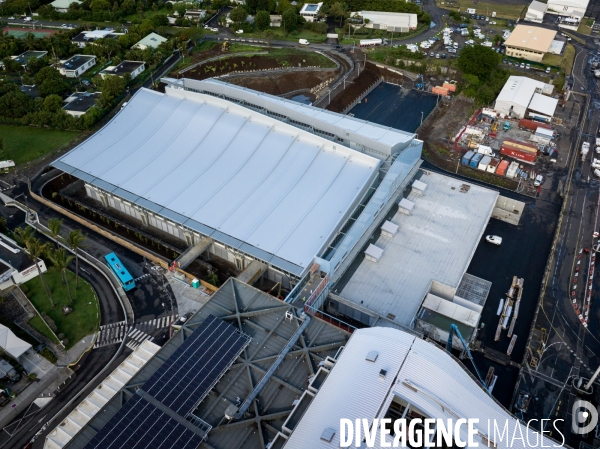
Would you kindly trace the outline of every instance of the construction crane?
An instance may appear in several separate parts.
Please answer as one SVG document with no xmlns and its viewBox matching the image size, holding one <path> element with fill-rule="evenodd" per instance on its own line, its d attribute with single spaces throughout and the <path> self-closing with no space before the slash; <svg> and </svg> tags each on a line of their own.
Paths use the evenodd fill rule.
<svg viewBox="0 0 600 449">
<path fill-rule="evenodd" d="M 477 368 L 471 353 L 457 326 L 454 324 L 450 324 L 450 330 L 449 335 L 446 347 L 446 351 L 451 354 L 453 335 L 455 333 L 461 342 L 473 366 L 479 380 L 484 387 L 486 391 L 490 392 L 486 383 L 483 379 L 478 369 Z"/>
</svg>

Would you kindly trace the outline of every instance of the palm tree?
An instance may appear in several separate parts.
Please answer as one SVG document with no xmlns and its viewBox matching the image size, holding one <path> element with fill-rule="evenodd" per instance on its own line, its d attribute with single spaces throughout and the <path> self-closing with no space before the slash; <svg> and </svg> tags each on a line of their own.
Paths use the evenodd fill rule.
<svg viewBox="0 0 600 449">
<path fill-rule="evenodd" d="M 13 234 L 16 242 L 22 247 L 26 247 L 28 241 L 34 238 L 35 230 L 27 225 L 26 227 L 22 227 L 16 228 Z"/>
<path fill-rule="evenodd" d="M 26 246 L 28 251 L 28 255 L 33 262 L 36 266 L 40 279 L 48 298 L 50 301 L 53 308 L 56 307 L 52 299 L 51 294 L 52 293 L 44 278 L 38 262 L 42 255 L 46 253 L 48 249 L 47 244 L 42 244 L 38 238 L 32 237 L 26 242 Z"/>
<path fill-rule="evenodd" d="M 86 240 L 86 236 L 80 229 L 76 229 L 69 232 L 67 240 L 67 243 L 72 250 L 75 254 L 76 268 L 75 274 L 76 284 L 76 291 L 78 288 L 78 273 L 79 269 L 78 256 L 78 252 L 82 247 L 82 243 Z"/>
<path fill-rule="evenodd" d="M 56 218 L 52 218 L 48 220 L 48 228 L 50 232 L 51 237 L 55 240 L 57 248 L 60 248 L 59 243 L 60 233 L 63 221 L 64 220 Z"/>
<path fill-rule="evenodd" d="M 73 304 L 73 300 L 70 291 L 70 287 L 68 282 L 67 273 L 68 266 L 75 257 L 75 256 L 68 254 L 65 248 L 60 248 L 50 252 L 49 256 L 54 266 L 61 271 L 62 279 L 62 284 L 67 286 L 68 296 L 69 296 L 70 304 Z"/>
</svg>

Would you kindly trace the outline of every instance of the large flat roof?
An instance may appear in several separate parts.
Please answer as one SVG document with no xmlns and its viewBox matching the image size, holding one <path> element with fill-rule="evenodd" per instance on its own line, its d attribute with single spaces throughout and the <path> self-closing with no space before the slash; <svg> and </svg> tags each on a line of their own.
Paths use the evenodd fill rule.
<svg viewBox="0 0 600 449">
<path fill-rule="evenodd" d="M 394 316 L 393 321 L 408 327 L 424 299 L 432 279 L 456 288 L 466 270 L 488 222 L 499 194 L 495 191 L 451 177 L 431 172 L 422 172 L 421 181 L 428 185 L 423 196 L 413 192 L 406 198 L 415 203 L 410 216 L 399 212 L 386 218 L 400 228 L 392 239 L 381 234 L 374 244 L 385 251 L 376 264 L 364 258 L 356 268 L 345 273 L 338 285 L 339 295 L 385 317 Z"/>
<path fill-rule="evenodd" d="M 533 111 L 541 113 L 550 117 L 553 117 L 558 103 L 558 99 L 547 96 L 539 93 L 535 93 L 529 105 L 529 109 Z"/>
<path fill-rule="evenodd" d="M 269 262 L 274 255 L 278 260 L 270 262 L 300 276 L 345 221 L 366 192 L 377 175 L 380 162 L 376 159 L 220 98 L 184 90 L 167 88 L 166 94 L 144 89 L 139 90 L 128 104 L 100 131 L 56 161 L 52 165 L 102 189 L 222 242 Z"/>
<path fill-rule="evenodd" d="M 517 25 L 509 37 L 505 42 L 505 46 L 517 47 L 540 52 L 547 52 L 557 32 L 556 31 L 534 26 L 522 25 Z"/>
<path fill-rule="evenodd" d="M 408 132 L 370 122 L 365 120 L 315 107 L 228 83 L 213 79 L 199 81 L 187 78 L 179 81 L 187 89 L 210 93 L 216 95 L 233 98 L 277 114 L 287 117 L 295 121 L 336 135 L 341 138 L 345 138 L 370 148 L 389 154 L 394 154 L 408 147 L 416 135 Z"/>
<path fill-rule="evenodd" d="M 359 11 L 356 13 L 365 19 L 369 19 L 370 23 L 379 24 L 383 24 L 389 27 L 395 26 L 396 27 L 416 27 L 418 24 L 418 19 L 417 14 L 409 13 L 399 13 L 375 11 Z"/>
<path fill-rule="evenodd" d="M 520 438 L 495 439 L 495 447 L 521 449 L 530 446 L 525 443 L 524 432 L 528 441 L 539 441 L 539 434 L 523 425 L 489 395 L 455 358 L 433 343 L 424 341 L 406 332 L 391 328 L 376 327 L 355 330 L 335 364 L 285 445 L 285 449 L 326 448 L 340 448 L 340 421 L 343 417 L 353 422 L 357 419 L 367 419 L 370 423 L 375 418 L 384 418 L 393 402 L 419 410 L 420 414 L 430 418 L 456 421 L 461 418 L 479 418 L 479 422 L 473 425 L 480 433 L 476 440 L 480 447 L 488 445 L 481 435 L 491 438 L 488 426 L 494 422 L 503 430 L 507 424 L 509 435 L 514 435 L 520 429 Z M 336 431 L 329 443 L 321 437 L 327 427 Z M 378 433 L 373 448 L 383 447 Z M 386 439 L 389 448 L 394 437 L 390 434 Z M 466 425 L 461 433 L 461 439 L 466 440 Z M 550 446 L 550 440 L 546 438 L 542 445 Z M 408 422 L 411 418 L 410 410 L 406 417 Z M 381 370 L 387 371 L 382 379 Z"/>
<path fill-rule="evenodd" d="M 543 82 L 530 78 L 522 76 L 510 76 L 497 97 L 496 102 L 505 102 L 514 103 L 526 107 L 528 106 L 537 89 L 543 89 L 545 85 Z"/>
</svg>

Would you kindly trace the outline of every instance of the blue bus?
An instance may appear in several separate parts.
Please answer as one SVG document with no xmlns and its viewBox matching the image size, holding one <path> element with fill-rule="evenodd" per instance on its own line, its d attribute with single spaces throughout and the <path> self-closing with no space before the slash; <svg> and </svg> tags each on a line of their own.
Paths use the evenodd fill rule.
<svg viewBox="0 0 600 449">
<path fill-rule="evenodd" d="M 131 275 L 121 262 L 115 253 L 110 253 L 104 256 L 104 257 L 108 265 L 111 269 L 119 281 L 125 291 L 135 288 L 135 281 Z"/>
</svg>

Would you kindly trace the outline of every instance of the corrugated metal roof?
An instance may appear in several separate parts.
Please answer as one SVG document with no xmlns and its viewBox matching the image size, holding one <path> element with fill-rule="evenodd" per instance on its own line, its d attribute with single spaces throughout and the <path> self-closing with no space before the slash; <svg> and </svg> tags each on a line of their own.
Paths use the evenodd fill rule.
<svg viewBox="0 0 600 449">
<path fill-rule="evenodd" d="M 529 109 L 547 116 L 552 117 L 554 116 L 554 113 L 558 104 L 558 99 L 547 96 L 539 93 L 535 93 L 529 105 Z"/>
<path fill-rule="evenodd" d="M 125 107 L 100 131 L 59 159 L 54 165 L 58 167 L 72 166 L 79 170 L 79 177 L 116 186 L 113 194 L 156 211 L 150 202 L 161 208 L 158 213 L 170 217 L 235 248 L 245 243 L 288 262 L 294 273 L 308 267 L 347 218 L 377 174 L 380 162 L 376 159 L 220 98 L 183 90 L 167 89 L 167 95 L 141 88 Z M 205 226 L 205 233 L 190 222 L 187 218 Z"/>
<path fill-rule="evenodd" d="M 543 89 L 545 84 L 545 83 L 527 77 L 519 76 L 510 76 L 501 91 L 496 100 L 496 104 L 500 102 L 514 103 L 523 107 L 527 107 L 530 103 L 537 89 Z"/>
<path fill-rule="evenodd" d="M 521 424 L 522 437 L 526 435 L 530 440 L 508 439 L 514 434 L 518 421 L 491 397 L 456 360 L 435 344 L 424 341 L 403 331 L 391 328 L 377 327 L 355 330 L 333 368 L 285 445 L 285 449 L 327 449 L 340 447 L 340 420 L 344 418 L 349 420 L 383 418 L 386 414 L 393 399 L 398 398 L 421 410 L 427 417 L 444 419 L 479 418 L 479 423 L 474 425 L 481 435 L 488 436 L 488 419 L 493 430 L 493 419 L 502 430 L 507 422 L 509 436 L 502 441 L 496 440 L 497 448 L 525 449 L 525 441 L 539 441 L 539 435 Z M 336 429 L 336 433 L 330 443 L 320 438 L 326 428 Z M 366 360 L 367 354 L 373 350 L 379 352 L 375 362 Z M 467 428 L 462 425 L 461 439 L 466 440 Z M 374 448 L 380 448 L 381 441 L 378 433 Z M 388 371 L 383 379 L 379 376 L 382 369 Z M 479 437 L 477 441 L 480 447 L 487 446 Z M 544 444 L 548 447 L 554 443 L 546 438 Z M 391 443 L 394 437 L 388 436 L 387 441 Z"/>
</svg>

